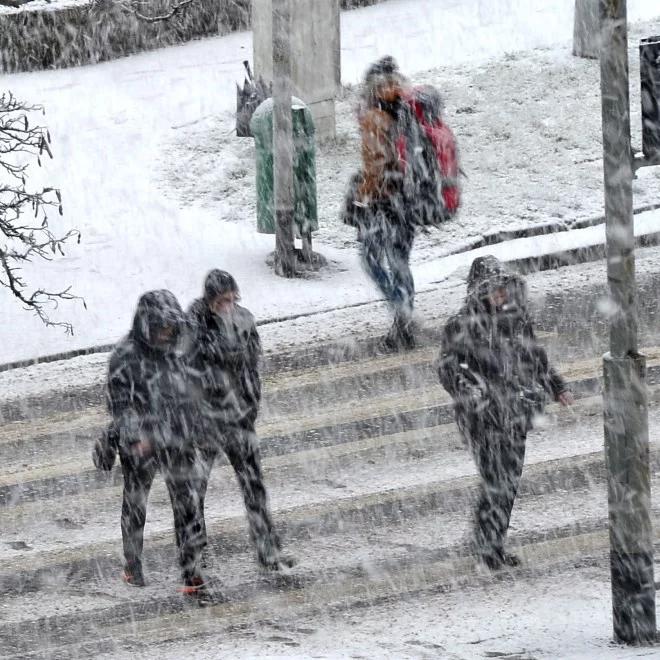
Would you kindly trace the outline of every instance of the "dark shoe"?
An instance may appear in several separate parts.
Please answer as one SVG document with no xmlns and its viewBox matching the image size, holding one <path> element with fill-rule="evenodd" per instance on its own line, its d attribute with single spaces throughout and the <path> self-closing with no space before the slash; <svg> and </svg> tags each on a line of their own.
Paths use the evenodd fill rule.
<svg viewBox="0 0 660 660">
<path fill-rule="evenodd" d="M 144 587 L 146 584 L 143 573 L 142 567 L 140 563 L 136 563 L 134 564 L 128 564 L 124 567 L 124 571 L 122 575 L 122 580 L 128 585 L 136 587 Z"/>
<path fill-rule="evenodd" d="M 504 552 L 502 558 L 502 563 L 509 567 L 517 567 L 521 565 L 521 559 L 517 555 L 512 553 Z"/>
<path fill-rule="evenodd" d="M 412 324 L 408 324 L 406 327 L 401 330 L 400 335 L 400 340 L 401 346 L 403 350 L 414 350 L 417 346 L 416 339 L 412 328 Z"/>
<path fill-rule="evenodd" d="M 206 579 L 197 574 L 190 577 L 184 578 L 182 586 L 177 590 L 185 596 L 196 597 L 204 597 L 208 595 L 208 588 Z"/>
<path fill-rule="evenodd" d="M 380 345 L 383 350 L 389 351 L 412 350 L 416 348 L 417 343 L 415 337 L 415 325 L 411 320 L 405 321 L 399 319 L 395 319 L 392 326 L 385 337 L 381 341 Z"/>
<path fill-rule="evenodd" d="M 514 568 L 521 565 L 521 560 L 517 555 L 499 551 L 501 552 L 486 553 L 482 553 L 478 555 L 479 560 L 491 570 L 495 571 L 507 567 Z"/>
<path fill-rule="evenodd" d="M 401 347 L 397 339 L 389 333 L 378 342 L 378 350 L 386 353 L 395 352 L 399 351 Z"/>
<path fill-rule="evenodd" d="M 493 553 L 483 554 L 483 553 L 478 555 L 478 560 L 487 567 L 490 571 L 496 571 L 501 569 L 503 565 L 503 560 L 501 556 L 497 553 Z"/>
<path fill-rule="evenodd" d="M 259 564 L 264 571 L 277 572 L 295 566 L 296 560 L 291 556 L 282 553 L 278 550 L 265 555 L 259 554 L 258 559 Z"/>
</svg>

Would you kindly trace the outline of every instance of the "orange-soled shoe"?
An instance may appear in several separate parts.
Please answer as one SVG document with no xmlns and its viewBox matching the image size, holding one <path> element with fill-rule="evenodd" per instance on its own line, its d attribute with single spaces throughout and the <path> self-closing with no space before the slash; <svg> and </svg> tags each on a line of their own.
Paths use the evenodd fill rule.
<svg viewBox="0 0 660 660">
<path fill-rule="evenodd" d="M 127 564 L 124 568 L 122 579 L 125 583 L 135 587 L 143 587 L 146 585 L 141 564 Z"/>
<path fill-rule="evenodd" d="M 200 575 L 195 575 L 189 578 L 184 578 L 184 584 L 177 589 L 182 595 L 195 597 L 200 596 L 206 596 L 208 593 L 207 581 Z"/>
</svg>

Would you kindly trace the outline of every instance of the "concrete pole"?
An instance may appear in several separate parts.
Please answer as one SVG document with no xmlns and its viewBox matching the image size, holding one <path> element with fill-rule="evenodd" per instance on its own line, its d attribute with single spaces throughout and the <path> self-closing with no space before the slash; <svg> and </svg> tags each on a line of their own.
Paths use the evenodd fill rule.
<svg viewBox="0 0 660 660">
<path fill-rule="evenodd" d="M 607 254 L 607 271 L 613 309 L 610 334 L 610 352 L 604 356 L 604 405 L 605 455 L 608 479 L 608 496 L 614 639 L 629 644 L 648 643 L 656 639 L 655 594 L 653 567 L 653 539 L 650 515 L 650 485 L 647 398 L 645 380 L 645 358 L 638 353 L 632 190 L 633 163 L 630 136 L 629 86 L 626 0 L 600 0 L 601 36 L 600 54 Z"/>
<path fill-rule="evenodd" d="M 292 116 L 291 107 L 291 51 L 289 39 L 290 33 L 290 11 L 289 0 L 272 0 L 273 89 L 274 197 L 276 224 L 276 247 L 275 270 L 277 274 L 286 277 L 293 277 L 296 272 L 296 260 L 294 238 L 294 201 Z"/>
<path fill-rule="evenodd" d="M 575 0 L 573 47 L 573 55 L 579 57 L 584 58 L 597 59 L 599 55 L 600 21 L 599 14 L 599 6 L 600 0 Z"/>
</svg>

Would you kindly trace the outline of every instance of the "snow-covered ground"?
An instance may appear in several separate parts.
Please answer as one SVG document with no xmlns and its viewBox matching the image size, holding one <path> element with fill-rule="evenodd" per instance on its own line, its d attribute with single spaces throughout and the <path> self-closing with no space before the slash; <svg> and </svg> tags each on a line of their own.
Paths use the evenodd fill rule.
<svg viewBox="0 0 660 660">
<path fill-rule="evenodd" d="M 161 660 L 173 660 L 184 656 L 196 660 L 212 657 L 301 659 L 308 658 L 336 659 L 341 658 L 441 658 L 445 660 L 482 660 L 487 657 L 508 660 L 626 660 L 634 658 L 657 659 L 659 650 L 650 648 L 626 648 L 611 643 L 610 592 L 606 567 L 583 568 L 577 576 L 575 571 L 561 571 L 549 576 L 493 581 L 481 586 L 472 586 L 450 593 L 413 598 L 373 607 L 317 617 L 301 617 L 291 626 L 270 624 L 248 627 L 239 634 L 214 636 L 209 640 L 174 642 L 158 650 Z"/>
<path fill-rule="evenodd" d="M 74 322 L 77 333 L 73 339 L 43 327 L 4 293 L 0 294 L 3 329 L 0 362 L 114 341 L 127 329 L 137 295 L 147 288 L 168 286 L 187 303 L 198 291 L 206 269 L 222 265 L 237 274 L 246 304 L 262 319 L 312 312 L 316 315 L 260 326 L 267 350 L 279 350 L 301 341 L 328 341 L 383 329 L 388 313 L 359 267 L 352 233 L 337 223 L 337 209 L 346 177 L 355 164 L 354 88 L 366 63 L 390 50 L 415 80 L 435 82 L 445 92 L 450 120 L 460 138 L 467 175 L 462 218 L 420 240 L 414 255 L 420 319 L 441 319 L 457 307 L 465 292 L 464 277 L 472 257 L 488 252 L 507 258 L 572 248 L 602 240 L 602 228 L 516 241 L 449 256 L 456 247 L 491 229 L 598 215 L 602 208 L 597 64 L 570 58 L 573 0 L 397 0 L 342 16 L 345 95 L 338 104 L 338 141 L 320 146 L 318 158 L 321 224 L 315 244 L 332 262 L 320 276 L 294 282 L 276 279 L 264 264 L 274 240 L 255 234 L 252 144 L 231 138 L 234 83 L 251 48 L 249 34 L 231 35 L 81 69 L 6 76 L 1 83 L 31 101 L 46 104 L 56 159 L 44 174 L 63 188 L 66 215 L 62 224 L 81 227 L 84 241 L 63 259 L 26 274 L 52 286 L 70 284 L 87 300 L 89 311 L 70 304 L 55 313 Z M 479 577 L 457 590 L 413 596 L 376 606 L 303 616 L 282 628 L 276 617 L 208 638 L 177 640 L 145 650 L 144 656 L 167 658 L 247 657 L 498 658 L 518 660 L 658 657 L 658 650 L 612 647 L 608 563 L 604 554 L 596 565 L 538 571 L 521 572 L 515 579 Z M 437 462 L 406 454 L 398 463 L 389 455 L 369 461 L 350 460 L 356 496 L 449 476 L 453 465 L 461 476 L 471 469 L 468 456 Z M 39 394 L 53 388 L 102 382 L 107 356 L 94 356 L 0 374 L 0 397 Z M 528 468 L 541 458 L 569 457 L 600 447 L 601 423 L 595 416 L 549 427 L 531 438 Z M 6 450 L 5 470 L 56 466 L 87 455 L 90 436 L 78 436 L 72 423 L 61 446 L 76 446 L 79 453 L 62 451 L 28 428 Z M 61 524 L 79 507 L 89 506 L 89 520 L 106 524 L 88 543 L 116 535 L 108 522 L 112 505 L 93 489 L 79 497 L 58 495 L 21 504 L 6 515 L 44 518 L 62 506 Z M 560 491 L 529 506 L 527 524 L 545 528 L 549 519 L 574 522 L 595 504 L 604 516 L 605 499 Z M 531 292 L 588 290 L 605 275 L 602 262 L 529 276 Z M 5 599 L 14 620 L 29 622 L 38 615 L 60 612 L 41 592 Z M 129 597 L 86 592 L 74 583 L 53 595 L 64 609 L 85 600 L 101 608 Z M 648 169 L 634 184 L 637 204 L 660 201 L 658 173 Z M 657 0 L 630 0 L 630 19 L 649 19 L 660 14 Z M 331 537 L 326 550 L 302 554 L 310 564 L 346 560 Z M 640 249 L 637 264 L 640 273 L 660 273 L 659 250 Z M 77 532 L 39 528 L 31 521 L 36 540 L 47 530 L 68 552 Z M 637 216 L 637 232 L 660 230 L 660 211 Z M 316 494 L 334 505 L 349 492 L 327 482 Z M 631 92 L 636 142 L 640 120 L 634 56 Z M 162 528 L 169 527 L 169 511 L 163 488 L 155 490 L 151 507 L 167 511 Z M 639 35 L 659 32 L 660 19 L 633 28 L 631 53 Z M 223 565 L 223 570 L 253 571 L 243 552 Z M 20 571 L 30 571 L 40 557 L 19 546 Z M 294 502 L 310 499 L 304 473 L 299 473 Z M 229 510 L 219 497 L 214 506 L 224 515 L 241 512 L 236 496 Z M 404 525 L 396 538 L 402 556 L 411 537 Z M 297 483 L 285 469 L 278 478 L 291 490 Z M 330 458 L 318 468 L 321 477 L 333 476 Z M 272 474 L 274 501 L 287 503 Z M 90 630 L 110 623 L 99 613 Z M 329 413 L 349 406 L 326 402 Z M 441 531 L 429 543 L 446 544 Z M 32 597 L 39 612 L 25 611 Z M 652 413 L 651 438 L 659 427 Z M 462 530 L 448 526 L 450 540 Z M 388 548 L 374 540 L 373 547 L 385 553 Z M 364 301 L 363 307 L 336 309 Z M 128 624 L 139 631 L 139 619 Z"/>
<path fill-rule="evenodd" d="M 137 296 L 146 289 L 168 287 L 186 303 L 198 293 L 205 271 L 219 265 L 236 274 L 246 303 L 261 319 L 332 308 L 377 299 L 377 293 L 361 271 L 351 230 L 339 225 L 337 214 L 347 175 L 355 165 L 355 128 L 352 115 L 353 91 L 349 89 L 338 105 L 339 136 L 335 143 L 320 146 L 318 165 L 321 223 L 315 246 L 332 262 L 326 272 L 306 280 L 288 281 L 275 278 L 264 262 L 275 241 L 255 232 L 252 142 L 230 137 L 233 124 L 231 117 L 242 60 L 251 55 L 251 34 L 243 32 L 83 68 L 5 76 L 1 84 L 22 98 L 45 104 L 56 159 L 38 176 L 63 188 L 65 215 L 59 224 L 81 228 L 84 240 L 55 263 L 30 265 L 25 274 L 29 281 L 53 287 L 71 285 L 88 305 L 67 304 L 52 313 L 55 318 L 72 320 L 76 331 L 74 338 L 44 327 L 2 290 L 0 312 L 5 322 L 0 363 L 115 341 L 128 327 Z M 469 257 L 440 259 L 471 236 L 500 227 L 595 215 L 602 209 L 597 64 L 570 58 L 573 1 L 453 0 L 394 1 L 342 14 L 343 82 L 355 85 L 368 62 L 389 51 L 416 80 L 436 82 L 446 94 L 449 117 L 460 139 L 466 172 L 465 206 L 460 219 L 420 240 L 413 258 L 418 289 L 447 276 Z M 658 200 L 658 173 L 650 172 L 636 183 L 637 203 Z M 651 18 L 660 14 L 655 0 L 630 1 L 630 20 Z M 633 58 L 632 91 L 633 126 L 640 124 Z M 640 26 L 632 37 L 659 31 L 660 20 Z"/>
</svg>

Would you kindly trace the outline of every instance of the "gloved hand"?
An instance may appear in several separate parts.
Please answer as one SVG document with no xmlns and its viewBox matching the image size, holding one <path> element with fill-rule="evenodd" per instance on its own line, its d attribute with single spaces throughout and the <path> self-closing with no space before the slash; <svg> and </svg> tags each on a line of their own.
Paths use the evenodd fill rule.
<svg viewBox="0 0 660 660">
<path fill-rule="evenodd" d="M 94 465 L 98 470 L 105 471 L 111 471 L 115 463 L 117 451 L 117 444 L 114 429 L 111 424 L 95 442 L 92 453 L 92 457 Z"/>
<path fill-rule="evenodd" d="M 522 387 L 519 392 L 519 397 L 523 403 L 529 407 L 534 408 L 542 407 L 546 398 L 545 390 L 540 387 Z"/>
</svg>

